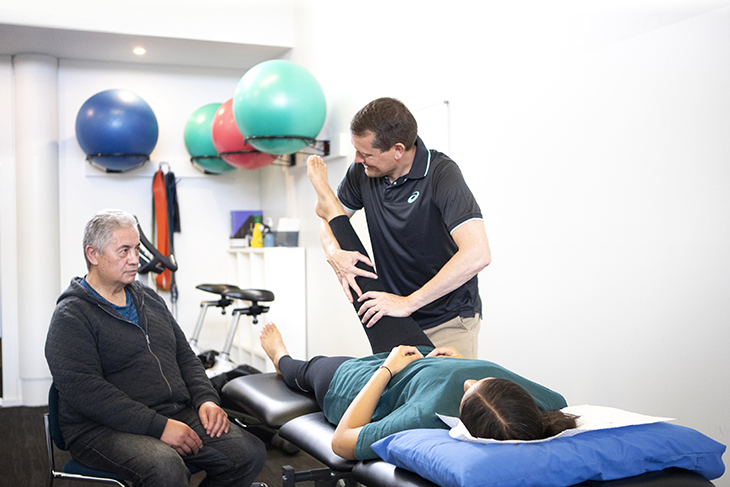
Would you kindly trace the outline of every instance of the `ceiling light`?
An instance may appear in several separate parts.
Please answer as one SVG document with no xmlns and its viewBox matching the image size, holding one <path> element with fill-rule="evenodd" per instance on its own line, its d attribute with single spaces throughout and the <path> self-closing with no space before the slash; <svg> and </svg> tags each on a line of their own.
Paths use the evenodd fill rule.
<svg viewBox="0 0 730 487">
<path fill-rule="evenodd" d="M 143 47 L 136 47 L 133 51 L 134 54 L 139 55 L 143 55 L 147 52 L 146 51 Z"/>
</svg>

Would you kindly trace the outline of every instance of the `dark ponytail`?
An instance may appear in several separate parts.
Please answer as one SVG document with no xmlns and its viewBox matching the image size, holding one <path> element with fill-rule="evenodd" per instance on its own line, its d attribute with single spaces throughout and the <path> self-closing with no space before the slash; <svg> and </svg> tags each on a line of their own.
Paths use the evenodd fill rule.
<svg viewBox="0 0 730 487">
<path fill-rule="evenodd" d="M 564 413 L 559 410 L 552 410 L 550 411 L 546 411 L 542 413 L 543 433 L 543 438 L 548 438 L 556 435 L 568 429 L 576 428 L 576 422 L 577 416 Z"/>
<path fill-rule="evenodd" d="M 465 399 L 462 405 L 460 416 L 462 422 L 474 437 L 489 438 L 500 440 L 535 440 L 549 437 L 576 426 L 575 416 L 565 414 L 558 410 L 540 411 L 535 401 L 524 388 L 506 379 L 491 379 L 472 386 L 478 388 Z"/>
</svg>

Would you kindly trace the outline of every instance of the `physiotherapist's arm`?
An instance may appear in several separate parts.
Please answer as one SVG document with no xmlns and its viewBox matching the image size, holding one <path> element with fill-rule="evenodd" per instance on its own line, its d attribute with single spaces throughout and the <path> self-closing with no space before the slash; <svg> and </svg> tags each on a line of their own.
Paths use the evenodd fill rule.
<svg viewBox="0 0 730 487">
<path fill-rule="evenodd" d="M 458 250 L 436 275 L 419 289 L 407 296 L 403 297 L 388 293 L 378 292 L 368 292 L 361 295 L 359 300 L 364 302 L 359 311 L 363 322 L 369 327 L 373 326 L 382 316 L 405 317 L 424 306 L 458 288 L 476 275 L 491 263 L 491 253 L 485 228 L 482 220 L 471 220 L 453 230 L 452 237 L 457 246 Z"/>
<path fill-rule="evenodd" d="M 333 234 L 328 222 L 323 219 L 320 230 L 320 239 L 328 262 L 334 270 L 338 280 L 341 284 L 344 292 L 350 302 L 353 302 L 353 297 L 349 288 L 353 288 L 359 297 L 362 293 L 355 280 L 356 276 L 366 277 L 374 279 L 377 279 L 377 275 L 373 273 L 365 271 L 356 267 L 356 264 L 361 261 L 369 266 L 374 267 L 374 265 L 368 257 L 358 252 L 342 250 Z M 345 209 L 346 216 L 350 219 L 355 212 Z"/>
</svg>

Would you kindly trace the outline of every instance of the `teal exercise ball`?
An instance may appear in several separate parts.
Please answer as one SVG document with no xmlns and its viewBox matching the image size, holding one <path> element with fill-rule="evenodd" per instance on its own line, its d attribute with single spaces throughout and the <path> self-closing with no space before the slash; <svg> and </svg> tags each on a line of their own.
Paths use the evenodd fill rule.
<svg viewBox="0 0 730 487">
<path fill-rule="evenodd" d="M 221 103 L 212 103 L 203 106 L 194 111 L 186 122 L 184 130 L 184 142 L 188 152 L 194 165 L 206 173 L 213 174 L 220 174 L 235 169 L 234 167 L 220 158 L 212 140 L 212 126 L 214 117 Z"/>
<path fill-rule="evenodd" d="M 249 144 L 260 151 L 277 155 L 294 153 L 309 145 L 309 141 L 290 137 L 304 137 L 310 139 L 315 139 L 323 127 L 326 115 L 326 103 L 324 93 L 316 78 L 302 66 L 286 60 L 270 60 L 259 64 L 247 71 L 240 80 L 234 93 L 233 106 L 235 121 L 238 129 Z M 252 138 L 267 136 L 272 138 Z"/>
</svg>

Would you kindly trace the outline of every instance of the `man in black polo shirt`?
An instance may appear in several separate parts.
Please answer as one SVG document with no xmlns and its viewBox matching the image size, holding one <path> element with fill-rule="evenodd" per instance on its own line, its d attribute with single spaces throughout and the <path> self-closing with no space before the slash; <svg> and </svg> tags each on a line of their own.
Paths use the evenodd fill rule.
<svg viewBox="0 0 730 487">
<path fill-rule="evenodd" d="M 382 316 L 412 316 L 436 346 L 453 346 L 466 357 L 477 358 L 478 335 L 481 319 L 481 301 L 478 291 L 477 274 L 491 262 L 491 253 L 480 209 L 457 166 L 448 156 L 427 148 L 417 134 L 417 123 L 410 111 L 400 101 L 390 98 L 380 98 L 368 104 L 355 115 L 350 126 L 353 144 L 356 150 L 355 160 L 338 189 L 338 196 L 349 217 L 363 207 L 365 211 L 377 270 L 377 276 L 354 267 L 359 260 L 374 265 L 363 254 L 341 251 L 326 222 L 322 222 L 321 239 L 328 261 L 335 271 L 349 300 L 354 300 L 349 288 L 354 289 L 363 305 L 359 313 L 365 326 L 374 326 Z M 378 277 L 392 293 L 376 292 L 361 293 L 354 279 L 356 275 Z"/>
</svg>

